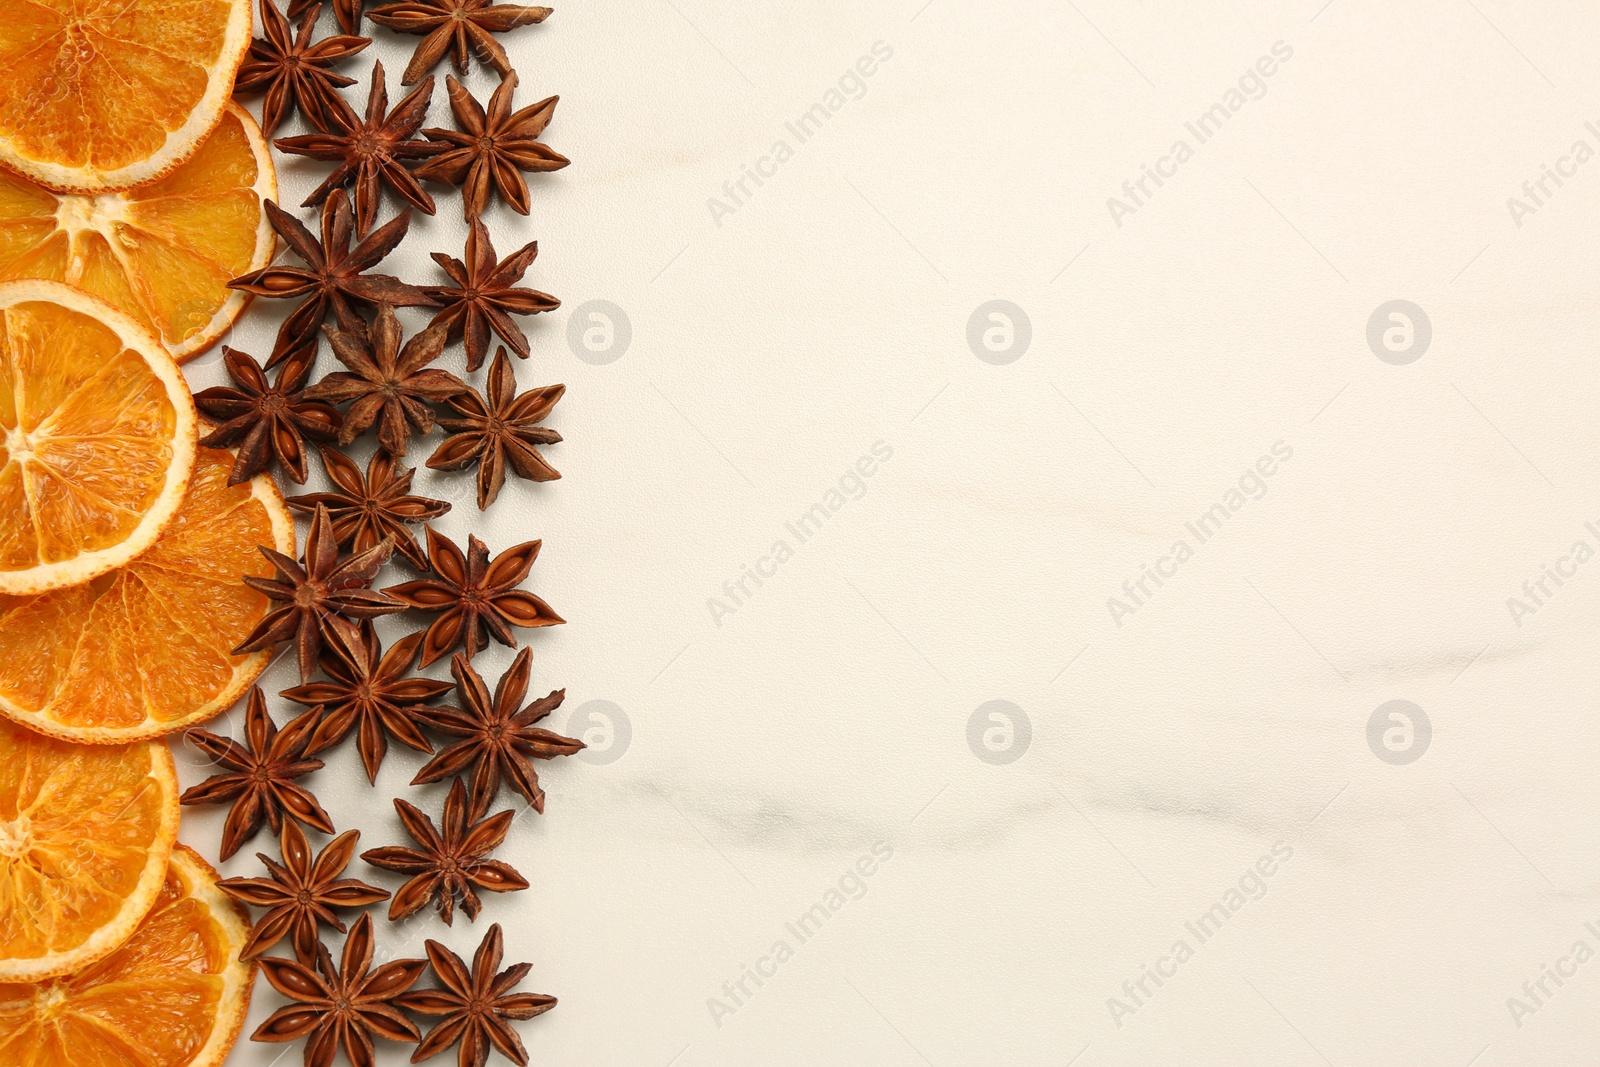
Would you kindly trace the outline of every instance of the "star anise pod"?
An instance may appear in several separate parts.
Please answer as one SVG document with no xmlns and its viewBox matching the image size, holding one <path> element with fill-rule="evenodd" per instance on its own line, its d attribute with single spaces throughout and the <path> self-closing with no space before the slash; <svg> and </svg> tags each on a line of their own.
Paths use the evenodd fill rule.
<svg viewBox="0 0 1600 1067">
<path fill-rule="evenodd" d="M 413 472 L 410 468 L 399 467 L 392 455 L 379 448 L 370 457 L 364 478 L 356 464 L 334 448 L 320 448 L 324 469 L 335 486 L 334 491 L 299 495 L 286 500 L 290 508 L 303 513 L 314 513 L 318 506 L 326 507 L 332 520 L 335 540 L 340 547 L 359 554 L 388 539 L 399 553 L 419 569 L 427 569 L 426 556 L 408 526 L 437 518 L 450 511 L 450 503 L 410 494 Z"/>
<path fill-rule="evenodd" d="M 516 588 L 528 575 L 540 549 L 541 540 L 522 543 L 505 550 L 490 561 L 486 545 L 474 535 L 469 535 L 467 553 L 431 527 L 426 527 L 430 568 L 436 577 L 420 579 L 389 588 L 384 591 L 413 609 L 438 615 L 425 632 L 420 666 L 426 667 L 461 645 L 469 659 L 487 645 L 489 635 L 510 648 L 518 644 L 510 627 L 536 628 L 565 622 L 541 598 Z"/>
<path fill-rule="evenodd" d="M 302 485 L 308 477 L 305 437 L 331 439 L 341 425 L 341 415 L 332 405 L 307 398 L 304 388 L 315 353 L 301 352 L 282 365 L 275 382 L 268 384 L 265 371 L 250 354 L 224 346 L 224 364 L 235 385 L 208 388 L 193 396 L 197 409 L 219 425 L 199 443 L 208 447 L 238 447 L 228 483 L 235 486 L 265 471 L 276 461 L 291 480 Z"/>
<path fill-rule="evenodd" d="M 410 991 L 399 998 L 399 1003 L 408 1011 L 427 1016 L 443 1017 L 423 1038 L 411 1056 L 411 1063 L 421 1062 L 459 1043 L 457 1067 L 484 1067 L 491 1047 L 521 1067 L 527 1067 L 528 1057 L 520 1038 L 509 1022 L 529 1019 L 555 1008 L 558 999 L 549 995 L 512 992 L 531 971 L 531 964 L 521 963 L 496 973 L 503 958 L 503 935 L 499 923 L 493 924 L 475 952 L 470 972 L 463 960 L 437 941 L 426 939 L 425 946 L 431 969 L 443 988 Z"/>
<path fill-rule="evenodd" d="M 265 546 L 257 548 L 277 572 L 277 578 L 244 577 L 244 582 L 277 603 L 232 654 L 239 655 L 270 648 L 283 641 L 294 639 L 302 684 L 309 680 L 318 662 L 319 653 L 332 630 L 352 625 L 347 620 L 369 619 L 403 610 L 409 603 L 370 588 L 374 576 L 393 551 L 389 541 L 340 559 L 330 517 L 325 507 L 316 508 L 300 562 Z"/>
<path fill-rule="evenodd" d="M 424 136 L 443 147 L 442 153 L 417 167 L 412 174 L 421 179 L 442 181 L 462 187 L 465 218 L 474 220 L 486 207 L 492 186 L 511 208 L 524 216 L 530 213 L 529 191 L 521 172 L 549 172 L 568 166 L 569 160 L 536 139 L 551 121 L 558 97 L 552 96 L 512 113 L 512 97 L 519 77 L 510 71 L 492 94 L 487 112 L 455 78 L 447 76 L 448 96 L 459 130 L 432 128 L 422 130 Z"/>
<path fill-rule="evenodd" d="M 541 291 L 515 286 L 537 256 L 537 242 L 532 242 L 498 262 L 486 227 L 479 218 L 471 221 L 465 248 L 465 262 L 436 252 L 431 256 L 456 284 L 451 287 L 428 287 L 424 290 L 441 310 L 432 319 L 433 324 L 447 324 L 451 340 L 464 339 L 468 372 L 480 368 L 487 353 L 491 328 L 521 359 L 530 355 L 529 341 L 511 315 L 528 315 L 555 310 L 561 305 L 558 299 Z"/>
<path fill-rule="evenodd" d="M 282 151 L 339 165 L 302 203 L 302 207 L 317 204 L 338 188 L 353 183 L 357 235 L 366 236 L 375 220 L 382 189 L 385 185 L 424 213 L 433 215 L 436 207 L 432 198 L 417 182 L 403 162 L 440 154 L 440 146 L 414 138 L 425 117 L 434 84 L 429 77 L 389 112 L 384 71 L 381 61 L 374 62 L 365 118 L 359 116 L 339 95 L 329 96 L 324 113 L 326 132 L 279 139 L 273 142 Z"/>
<path fill-rule="evenodd" d="M 364 621 L 354 630 L 342 627 L 332 632 L 319 662 L 327 678 L 282 691 L 281 696 L 302 706 L 323 708 L 322 718 L 307 744 L 306 755 L 315 755 L 342 742 L 354 729 L 358 736 L 358 750 L 370 782 L 375 783 L 379 767 L 388 750 L 388 735 L 418 751 L 433 753 L 433 747 L 419 728 L 414 714 L 424 702 L 441 697 L 453 687 L 448 683 L 410 675 L 423 636 L 419 631 L 402 638 L 384 652 L 370 623 Z"/>
<path fill-rule="evenodd" d="M 356 54 L 372 43 L 366 37 L 332 36 L 313 43 L 311 37 L 322 5 L 301 3 L 292 8 L 291 17 L 302 16 L 293 36 L 288 21 L 271 0 L 260 0 L 262 37 L 252 39 L 245 62 L 240 67 L 235 80 L 235 93 L 264 92 L 261 128 L 264 135 L 270 137 L 285 116 L 297 107 L 312 125 L 323 128 L 329 99 L 338 95 L 335 88 L 354 84 L 354 80 L 335 72 L 332 65 Z"/>
<path fill-rule="evenodd" d="M 340 965 L 335 969 L 330 953 L 319 945 L 314 968 L 294 960 L 271 957 L 260 958 L 262 972 L 275 990 L 295 1002 L 276 1011 L 252 1034 L 252 1040 L 278 1043 L 308 1038 L 303 1054 L 306 1067 L 330 1067 L 340 1048 L 352 1067 L 372 1067 L 375 1060 L 374 1036 L 397 1042 L 416 1042 L 421 1035 L 416 1027 L 393 1003 L 421 977 L 427 962 L 419 959 L 393 960 L 372 970 L 373 940 L 370 915 L 364 913 L 354 924 L 344 944 Z"/>
<path fill-rule="evenodd" d="M 249 696 L 245 723 L 246 745 L 199 729 L 188 731 L 185 736 L 224 770 L 185 791 L 179 799 L 181 804 L 203 804 L 231 801 L 232 806 L 224 826 L 220 856 L 227 859 L 266 822 L 276 834 L 287 817 L 328 834 L 335 833 L 332 822 L 313 794 L 292 780 L 324 766 L 322 761 L 304 758 L 304 748 L 321 713 L 312 710 L 295 717 L 280 732 L 268 714 L 261 688 L 254 687 Z"/>
<path fill-rule="evenodd" d="M 302 348 L 315 348 L 318 330 L 331 309 L 340 329 L 350 331 L 366 328 L 356 305 L 386 303 L 396 306 L 426 306 L 432 302 L 421 289 L 387 275 L 368 273 L 404 239 L 411 219 L 407 210 L 363 238 L 354 248 L 350 248 L 354 223 L 346 192 L 336 188 L 323 202 L 321 214 L 321 243 L 296 218 L 270 201 L 264 202 L 269 221 L 286 245 L 307 265 L 301 268 L 274 265 L 230 281 L 228 287 L 271 298 L 305 298 L 282 323 L 270 367 Z"/>
<path fill-rule="evenodd" d="M 472 390 L 448 400 L 457 417 L 441 417 L 439 423 L 449 434 L 426 463 L 431 469 L 456 470 L 477 463 L 477 504 L 483 511 L 496 499 L 503 483 L 507 463 L 519 477 L 534 481 L 548 481 L 560 478 L 560 473 L 546 462 L 534 446 L 562 441 L 559 432 L 537 425 L 548 415 L 564 393 L 565 385 L 548 386 L 517 394 L 511 364 L 503 346 L 498 351 L 488 377 L 488 398 Z"/>
<path fill-rule="evenodd" d="M 471 796 L 474 810 L 487 810 L 503 783 L 528 800 L 536 811 L 543 812 L 545 798 L 533 760 L 572 754 L 586 747 L 581 741 L 535 726 L 563 702 L 565 690 L 558 690 L 519 708 L 528 688 L 531 672 L 531 649 L 524 648 L 498 683 L 492 700 L 482 678 L 461 653 L 452 658 L 452 672 L 464 707 L 423 708 L 418 714 L 432 729 L 459 739 L 439 752 L 415 777 L 412 784 L 427 784 L 471 769 Z"/>
<path fill-rule="evenodd" d="M 353 829 L 337 836 L 315 857 L 304 833 L 293 819 L 283 821 L 279 863 L 263 853 L 256 854 L 271 875 L 266 878 L 229 878 L 218 881 L 218 888 L 240 903 L 267 909 L 239 954 L 241 960 L 253 959 L 289 935 L 298 957 L 304 962 L 314 961 L 322 923 L 345 933 L 345 926 L 332 909 L 361 908 L 389 898 L 388 892 L 352 878 L 340 878 L 354 855 L 360 832 Z"/>
<path fill-rule="evenodd" d="M 432 901 L 446 925 L 452 925 L 456 900 L 469 920 L 475 920 L 482 906 L 475 889 L 502 893 L 525 889 L 530 885 L 511 865 L 487 857 L 503 842 L 516 813 L 509 809 L 479 821 L 480 808 L 469 811 L 465 787 L 456 779 L 442 809 L 442 832 L 425 813 L 400 798 L 393 801 L 403 826 L 421 848 L 385 847 L 367 851 L 361 855 L 368 864 L 412 876 L 393 896 L 388 915 L 391 922 L 407 918 Z"/>
<path fill-rule="evenodd" d="M 364 0 L 333 0 L 332 7 L 339 25 L 346 34 L 357 34 L 359 30 Z M 295 17 L 312 5 L 313 0 L 291 0 L 289 13 L 289 17 Z"/>
<path fill-rule="evenodd" d="M 412 428 L 421 436 L 432 431 L 436 417 L 427 403 L 440 403 L 470 388 L 452 373 L 427 366 L 439 357 L 446 342 L 447 328 L 442 324 L 430 326 L 401 345 L 401 328 L 391 306 L 383 304 L 370 328 L 350 332 L 330 327 L 325 330 L 335 356 L 349 371 L 332 373 L 306 391 L 307 398 L 338 403 L 353 402 L 344 415 L 339 440 L 345 446 L 377 423 L 379 444 L 394 457 L 404 456 Z"/>
<path fill-rule="evenodd" d="M 502 76 L 511 71 L 511 64 L 503 47 L 491 34 L 506 32 L 518 26 L 544 21 L 552 12 L 552 8 L 494 3 L 489 0 L 404 0 L 373 9 L 369 14 L 373 21 L 398 32 L 424 35 L 402 77 L 403 84 L 412 84 L 435 66 L 449 49 L 456 71 L 465 73 L 470 46 Z"/>
</svg>

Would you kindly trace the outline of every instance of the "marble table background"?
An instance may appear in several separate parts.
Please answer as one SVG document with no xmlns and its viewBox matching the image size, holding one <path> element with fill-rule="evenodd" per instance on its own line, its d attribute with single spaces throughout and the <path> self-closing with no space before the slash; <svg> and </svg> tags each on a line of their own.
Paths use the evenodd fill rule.
<svg viewBox="0 0 1600 1067">
<path fill-rule="evenodd" d="M 466 952 L 493 921 L 559 1008 L 521 1028 L 534 1063 L 648 1067 L 731 1065 L 1557 1065 L 1591 1063 L 1600 1045 L 1599 727 L 1600 505 L 1595 222 L 1600 201 L 1600 11 L 1577 0 L 1325 0 L 754 3 L 723 0 L 572 4 L 510 39 L 525 101 L 562 94 L 547 140 L 575 164 L 534 179 L 533 215 L 493 214 L 501 252 L 540 240 L 529 282 L 564 301 L 529 327 L 535 356 L 516 368 L 523 387 L 564 381 L 554 484 L 512 483 L 487 516 L 472 506 L 470 478 L 421 474 L 419 488 L 455 502 L 441 529 L 501 546 L 544 538 L 531 583 L 570 623 L 532 634 L 537 687 L 567 689 L 554 725 L 588 737 L 591 751 L 546 768 L 547 813 L 519 818 L 505 852 L 533 886 L 487 902 L 479 922 L 388 927 L 383 952 L 410 956 L 431 936 Z M 421 760 L 400 748 L 372 791 L 346 749 L 313 782 L 340 828 L 360 827 L 365 848 L 402 840 L 389 805 Z M 452 193 L 389 263 L 411 281 L 434 281 L 427 251 L 459 252 L 465 231 Z M 222 813 L 186 808 L 183 837 L 214 860 Z M 278 320 L 264 301 L 228 342 L 261 355 Z M 235 1067 L 297 1063 L 299 1049 L 240 1042 Z M 396 80 L 412 41 L 376 29 L 375 53 Z M 308 193 L 321 168 L 283 163 L 284 200 Z M 186 785 L 206 774 L 195 749 L 178 745 Z M 214 354 L 190 370 L 197 388 L 221 380 Z M 223 869 L 253 874 L 263 835 Z M 261 983 L 249 1028 L 281 1002 Z M 511 661 L 497 646 L 478 661 L 493 676 Z M 431 810 L 443 789 L 406 793 Z M 264 684 L 293 684 L 281 660 Z"/>
</svg>

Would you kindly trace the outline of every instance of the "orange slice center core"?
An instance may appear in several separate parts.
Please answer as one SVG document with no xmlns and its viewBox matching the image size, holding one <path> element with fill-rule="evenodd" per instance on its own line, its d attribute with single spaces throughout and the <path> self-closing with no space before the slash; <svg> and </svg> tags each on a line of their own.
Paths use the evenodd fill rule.
<svg viewBox="0 0 1600 1067">
<path fill-rule="evenodd" d="M 16 862 L 26 856 L 32 848 L 31 820 L 25 815 L 21 815 L 14 821 L 0 821 L 0 859 Z"/>
<path fill-rule="evenodd" d="M 20 425 L 6 430 L 3 446 L 4 451 L 9 454 L 12 460 L 19 463 L 25 463 L 32 459 L 34 441 L 33 437 L 23 431 Z"/>
<path fill-rule="evenodd" d="M 110 233 L 113 224 L 127 221 L 127 200 L 118 194 L 104 193 L 96 195 L 61 195 L 55 215 L 57 226 L 75 239 L 81 232 L 88 231 Z"/>
</svg>

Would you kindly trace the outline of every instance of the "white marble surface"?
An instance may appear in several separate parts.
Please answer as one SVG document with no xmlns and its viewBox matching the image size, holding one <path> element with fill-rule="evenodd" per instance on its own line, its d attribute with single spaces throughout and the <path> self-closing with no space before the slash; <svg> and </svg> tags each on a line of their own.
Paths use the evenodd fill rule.
<svg viewBox="0 0 1600 1067">
<path fill-rule="evenodd" d="M 522 1027 L 534 1063 L 653 1067 L 764 1064 L 1388 1065 L 1454 1067 L 1591 1063 L 1600 1033 L 1600 961 L 1564 962 L 1577 942 L 1600 951 L 1600 854 L 1586 845 L 1600 800 L 1595 655 L 1600 561 L 1580 566 L 1517 618 L 1507 604 L 1581 540 L 1600 550 L 1594 267 L 1600 160 L 1532 200 L 1522 189 L 1581 142 L 1600 151 L 1600 12 L 1576 0 L 1384 0 L 760 3 L 634 0 L 560 6 L 548 23 L 512 38 L 526 99 L 562 94 L 547 140 L 576 163 L 536 179 L 532 219 L 496 212 L 501 252 L 537 237 L 542 253 L 528 279 L 565 303 L 533 324 L 523 386 L 563 381 L 556 484 L 513 483 L 488 517 L 471 506 L 469 479 L 420 478 L 456 503 L 445 532 L 546 542 L 531 583 L 570 623 L 532 635 L 538 686 L 567 688 L 560 726 L 595 700 L 623 709 L 632 740 L 547 769 L 548 812 L 520 819 L 505 852 L 533 887 L 489 901 L 478 923 L 387 930 L 386 952 L 410 955 L 431 935 L 465 951 L 493 920 L 558 1009 Z M 314 780 L 339 827 L 361 827 L 364 848 L 401 840 L 387 804 L 421 760 L 399 749 L 373 792 L 347 749 Z M 1432 340 L 1412 363 L 1386 363 L 1367 344 L 1368 317 L 1392 299 L 1424 308 Z M 997 298 L 1024 310 L 1032 343 L 982 360 L 966 339 L 974 310 Z M 450 193 L 392 263 L 411 280 L 432 279 L 427 250 L 458 251 L 465 230 Z M 1389 763 L 1368 746 L 1368 718 L 1392 699 L 1423 708 L 1433 734 Z M 595 299 L 623 309 L 632 341 L 613 363 L 588 363 L 568 340 Z M 1205 543 L 1187 529 L 1275 448 L 1283 458 Z M 1276 48 L 1274 68 L 1203 145 L 1187 128 Z M 1192 155 L 1118 221 L 1106 204 L 1182 138 Z M 182 836 L 214 858 L 221 812 L 187 811 Z M 836 488 L 851 493 L 804 544 L 787 528 Z M 786 125 L 842 88 L 836 112 L 803 144 Z M 1182 542 L 1190 553 L 1133 601 L 1122 590 Z M 803 941 L 788 925 L 840 886 L 836 910 Z M 243 1041 L 229 1064 L 266 1067 L 299 1053 Z M 232 343 L 260 353 L 276 319 L 260 306 Z M 789 151 L 735 201 L 725 189 L 782 142 Z M 1217 903 L 1239 906 L 1205 941 L 1188 928 Z M 996 699 L 1022 709 L 1028 735 L 982 713 Z M 309 191 L 318 168 L 284 165 L 285 194 Z M 376 31 L 393 79 L 411 42 Z M 857 483 L 847 473 L 876 447 L 893 454 Z M 1576 974 L 1529 993 L 1546 965 Z M 280 1002 L 262 985 L 251 1028 Z M 213 356 L 192 372 L 198 386 L 219 379 Z M 497 674 L 511 657 L 498 646 L 479 661 Z M 877 51 L 870 78 L 845 76 Z"/>
</svg>

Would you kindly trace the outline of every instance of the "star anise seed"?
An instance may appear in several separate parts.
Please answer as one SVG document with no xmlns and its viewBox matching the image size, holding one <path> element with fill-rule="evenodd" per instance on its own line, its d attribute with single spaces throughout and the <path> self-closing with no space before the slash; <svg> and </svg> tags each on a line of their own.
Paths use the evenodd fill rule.
<svg viewBox="0 0 1600 1067">
<path fill-rule="evenodd" d="M 224 346 L 224 364 L 235 385 L 208 388 L 193 396 L 198 411 L 219 423 L 200 443 L 208 447 L 238 447 L 228 484 L 237 485 L 267 470 L 275 460 L 292 480 L 302 485 L 308 477 L 305 438 L 331 439 L 341 425 L 341 415 L 332 405 L 307 398 L 304 388 L 315 353 L 301 352 L 282 365 L 275 382 L 269 384 L 264 370 L 249 354 Z"/>
<path fill-rule="evenodd" d="M 292 780 L 324 766 L 322 761 L 304 758 L 304 748 L 321 714 L 317 709 L 295 717 L 280 732 L 269 716 L 261 689 L 255 686 L 248 697 L 246 720 L 246 745 L 199 729 L 187 731 L 185 737 L 224 770 L 185 791 L 179 799 L 181 804 L 233 803 L 224 825 L 220 856 L 227 860 L 266 822 L 276 834 L 284 822 L 291 819 L 332 835 L 334 826 L 314 795 Z"/>
<path fill-rule="evenodd" d="M 357 312 L 357 305 L 387 303 L 396 306 L 428 306 L 432 300 L 420 289 L 391 276 L 367 273 L 388 255 L 403 239 L 411 222 L 408 210 L 374 230 L 351 249 L 354 221 L 345 190 L 334 189 L 323 203 L 321 215 L 321 243 L 293 216 L 270 201 L 264 203 L 270 223 L 287 246 L 307 265 L 303 267 L 272 266 L 229 281 L 228 287 L 271 298 L 305 298 L 280 326 L 275 353 L 268 367 L 304 348 L 316 348 L 317 332 L 331 310 L 339 328 L 348 332 L 365 329 L 365 322 Z"/>
<path fill-rule="evenodd" d="M 503 842 L 516 813 L 509 809 L 479 820 L 486 811 L 475 808 L 469 811 L 465 787 L 456 779 L 444 804 L 441 831 L 425 813 L 398 797 L 393 802 L 404 827 L 421 848 L 385 847 L 363 852 L 362 857 L 368 864 L 412 876 L 394 895 L 388 914 L 390 921 L 402 920 L 432 902 L 446 925 L 452 925 L 456 900 L 469 920 L 475 920 L 482 906 L 476 891 L 509 892 L 528 888 L 529 883 L 510 865 L 487 857 Z"/>
<path fill-rule="evenodd" d="M 442 324 L 428 327 L 401 346 L 401 329 L 391 305 L 381 304 L 375 321 L 364 331 L 349 332 L 331 327 L 324 329 L 337 359 L 350 370 L 331 374 L 306 391 L 310 399 L 352 404 L 345 412 L 339 440 L 345 446 L 377 423 L 379 444 L 393 456 L 404 457 L 412 428 L 420 435 L 431 433 L 436 418 L 428 403 L 440 403 L 470 388 L 448 371 L 427 367 L 442 353 L 448 329 Z"/>
<path fill-rule="evenodd" d="M 473 389 L 447 401 L 457 417 L 441 417 L 438 422 L 449 434 L 427 461 L 429 468 L 455 471 L 477 463 L 477 504 L 482 511 L 498 497 L 508 463 L 513 472 L 524 479 L 543 482 L 558 479 L 560 475 L 533 446 L 561 442 L 560 432 L 537 425 L 549 414 L 564 393 L 565 385 L 549 386 L 517 394 L 511 364 L 503 346 L 498 351 L 489 374 L 487 399 Z"/>
<path fill-rule="evenodd" d="M 345 933 L 345 926 L 332 909 L 361 908 L 389 898 L 388 892 L 352 878 L 340 878 L 354 855 L 360 831 L 350 830 L 331 840 L 319 854 L 314 856 L 304 833 L 293 819 L 284 821 L 280 843 L 280 863 L 261 853 L 256 854 L 269 873 L 268 878 L 229 878 L 218 881 L 218 889 L 241 903 L 266 909 L 239 955 L 242 960 L 254 959 L 288 935 L 301 962 L 313 962 L 323 923 Z"/>
<path fill-rule="evenodd" d="M 319 661 L 327 681 L 315 681 L 282 691 L 281 696 L 302 706 L 323 708 L 322 718 L 307 744 L 306 755 L 317 754 L 340 743 L 355 729 L 362 764 L 373 784 L 387 751 L 389 735 L 414 750 L 433 753 L 433 746 L 421 732 L 414 715 L 424 703 L 449 693 L 452 684 L 421 677 L 409 677 L 423 635 L 419 632 L 403 637 L 384 652 L 370 622 L 362 621 L 356 630 L 342 627 L 332 632 Z"/>
<path fill-rule="evenodd" d="M 384 591 L 414 610 L 438 614 L 425 633 L 420 666 L 425 668 L 460 645 L 469 659 L 486 646 L 490 636 L 510 648 L 518 643 L 510 627 L 536 628 L 565 622 L 541 598 L 517 588 L 527 577 L 542 545 L 539 539 L 513 546 L 490 560 L 486 545 L 474 535 L 469 535 L 467 553 L 463 554 L 457 544 L 428 526 L 427 533 L 430 568 L 436 577 L 420 579 L 389 588 Z"/>
<path fill-rule="evenodd" d="M 306 1067 L 330 1067 L 340 1049 L 353 1067 L 373 1067 L 376 1055 L 373 1036 L 397 1042 L 417 1042 L 420 1031 L 393 1003 L 421 977 L 427 962 L 419 959 L 393 960 L 373 969 L 373 939 L 370 914 L 363 914 L 354 924 L 344 944 L 340 965 L 336 969 L 328 950 L 319 943 L 314 968 L 295 960 L 264 956 L 259 962 L 269 984 L 293 1003 L 277 1010 L 252 1034 L 252 1040 L 278 1043 L 307 1038 L 303 1059 Z"/>
<path fill-rule="evenodd" d="M 311 38 L 322 5 L 299 3 L 291 9 L 291 17 L 302 16 L 293 36 L 288 21 L 271 0 L 260 0 L 262 37 L 253 39 L 235 80 L 235 94 L 263 92 L 261 131 L 269 138 L 284 118 L 297 107 L 312 125 L 323 129 L 329 99 L 338 96 L 335 88 L 355 84 L 353 79 L 335 72 L 332 65 L 356 54 L 372 43 L 368 38 L 352 36 L 330 36 L 314 43 Z"/>
<path fill-rule="evenodd" d="M 422 130 L 423 135 L 443 148 L 440 154 L 417 167 L 412 173 L 419 179 L 442 181 L 462 187 L 465 218 L 476 219 L 485 208 L 492 188 L 514 211 L 526 216 L 530 211 L 529 191 L 521 172 L 549 172 L 568 166 L 569 160 L 536 139 L 551 121 L 558 97 L 552 96 L 512 113 L 512 97 L 519 77 L 510 71 L 492 94 L 487 112 L 454 77 L 447 76 L 448 96 L 459 130 L 432 128 Z"/>
<path fill-rule="evenodd" d="M 389 112 L 382 61 L 374 61 L 365 117 L 359 116 L 340 96 L 330 96 L 324 113 L 326 132 L 279 139 L 273 142 L 281 151 L 339 164 L 302 203 L 302 207 L 318 204 L 336 188 L 353 184 L 357 235 L 366 236 L 375 220 L 384 185 L 427 215 L 435 214 L 434 200 L 417 182 L 403 162 L 438 155 L 442 147 L 414 138 L 426 115 L 434 83 L 428 78 Z"/>
<path fill-rule="evenodd" d="M 356 464 L 335 449 L 324 447 L 319 450 L 325 472 L 336 487 L 333 491 L 288 497 L 289 508 L 304 513 L 314 513 L 318 506 L 326 507 L 331 518 L 336 542 L 341 548 L 360 554 L 386 539 L 417 569 L 427 569 L 427 558 L 408 526 L 440 517 L 451 509 L 450 503 L 410 494 L 413 470 L 398 466 L 393 456 L 379 448 L 372 453 L 364 477 Z"/>
<path fill-rule="evenodd" d="M 532 242 L 498 262 L 486 227 L 480 219 L 472 219 L 465 248 L 465 262 L 436 252 L 431 256 L 456 284 L 450 287 L 428 287 L 424 290 L 440 309 L 431 322 L 448 325 L 451 340 L 464 339 L 468 371 L 479 370 L 486 356 L 491 329 L 521 358 L 528 358 L 531 350 L 526 335 L 511 315 L 528 315 L 555 310 L 561 303 L 556 297 L 533 289 L 515 286 L 537 256 L 537 242 Z"/>
<path fill-rule="evenodd" d="M 413 785 L 425 784 L 471 770 L 471 797 L 474 810 L 486 810 L 496 797 L 502 783 L 522 796 L 542 814 L 545 798 L 533 760 L 573 754 L 586 747 L 581 741 L 535 726 L 564 701 L 564 690 L 557 690 L 521 708 L 531 676 L 531 649 L 524 648 L 498 683 L 492 700 L 481 676 L 460 653 L 452 658 L 452 671 L 463 706 L 420 709 L 418 714 L 432 729 L 459 739 L 439 752 L 413 779 Z"/>
<path fill-rule="evenodd" d="M 488 0 L 404 0 L 373 9 L 369 14 L 373 21 L 398 32 L 424 35 L 402 77 L 403 84 L 412 84 L 435 66 L 449 49 L 456 71 L 465 73 L 470 46 L 503 76 L 512 69 L 504 47 L 491 34 L 506 32 L 518 26 L 543 22 L 553 11 L 547 7 L 492 3 Z"/>
<path fill-rule="evenodd" d="M 532 964 L 520 963 L 496 973 L 503 958 L 503 935 L 499 923 L 492 925 L 476 950 L 470 972 L 462 959 L 438 942 L 428 938 L 424 944 L 431 968 L 442 989 L 413 989 L 397 999 L 406 1010 L 426 1016 L 442 1017 L 423 1038 L 411 1056 L 411 1063 L 419 1063 L 459 1043 L 457 1067 L 485 1067 L 491 1046 L 520 1067 L 527 1067 L 527 1052 L 510 1021 L 525 1021 L 555 1008 L 558 999 L 544 994 L 512 992 L 530 972 Z"/>
<path fill-rule="evenodd" d="M 369 549 L 341 559 L 327 508 L 316 508 L 300 562 L 267 547 L 257 548 L 278 573 L 275 579 L 246 576 L 243 581 L 277 604 L 233 652 L 235 656 L 270 648 L 283 641 L 294 639 L 302 684 L 309 680 L 318 662 L 319 653 L 331 632 L 341 627 L 353 628 L 350 620 L 369 619 L 403 610 L 408 603 L 370 588 L 374 575 L 392 553 L 392 544 L 386 540 Z"/>
</svg>

